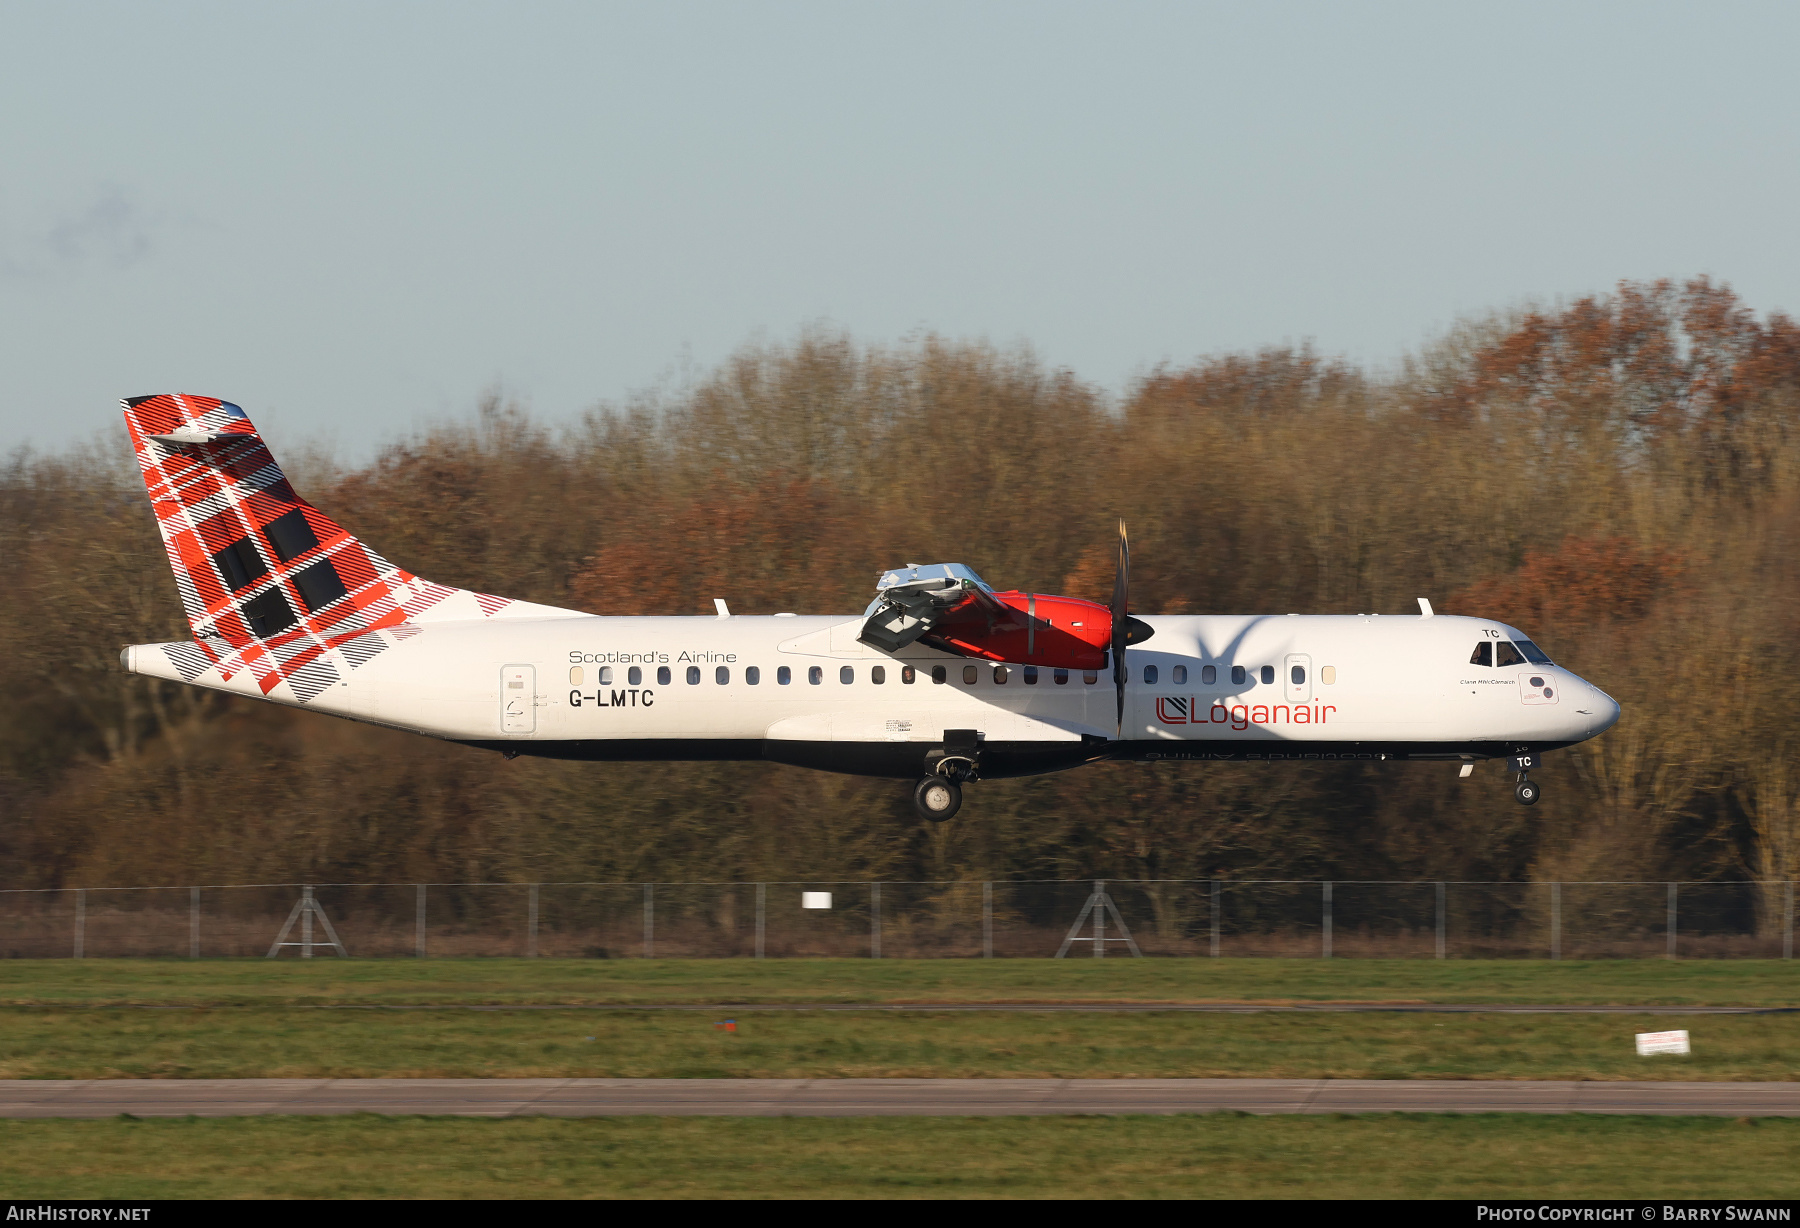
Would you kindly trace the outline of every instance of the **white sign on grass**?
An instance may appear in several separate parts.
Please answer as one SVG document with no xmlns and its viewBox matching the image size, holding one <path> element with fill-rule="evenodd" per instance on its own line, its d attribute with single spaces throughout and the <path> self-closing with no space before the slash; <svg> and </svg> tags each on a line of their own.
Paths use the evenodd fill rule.
<svg viewBox="0 0 1800 1228">
<path fill-rule="evenodd" d="M 1688 1055 L 1690 1051 L 1689 1034 L 1685 1029 L 1675 1031 L 1651 1032 L 1636 1034 L 1636 1051 L 1639 1056 L 1662 1054 Z"/>
<path fill-rule="evenodd" d="M 831 892 L 809 891 L 802 891 L 802 909 L 818 909 L 829 910 L 832 906 L 832 896 Z"/>
</svg>

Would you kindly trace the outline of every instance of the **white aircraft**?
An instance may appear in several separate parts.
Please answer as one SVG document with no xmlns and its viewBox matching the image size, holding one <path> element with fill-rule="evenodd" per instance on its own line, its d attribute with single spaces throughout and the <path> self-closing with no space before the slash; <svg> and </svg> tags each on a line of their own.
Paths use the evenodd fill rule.
<svg viewBox="0 0 1800 1228">
<path fill-rule="evenodd" d="M 997 592 L 962 564 L 905 565 L 880 574 L 873 600 L 861 616 L 732 615 L 721 598 L 712 617 L 601 617 L 436 585 L 392 565 L 295 494 L 242 409 L 214 398 L 165 394 L 121 403 L 194 636 L 190 642 L 128 646 L 120 655 L 127 670 L 496 750 L 575 760 L 763 760 L 853 774 L 913 780 L 918 813 L 937 822 L 954 815 L 967 782 L 1049 772 L 1103 760 L 1455 760 L 1467 777 L 1476 760 L 1510 757 L 1520 803 L 1535 804 L 1540 788 L 1528 779 L 1542 752 L 1597 736 L 1618 720 L 1618 703 L 1549 658 L 1520 631 L 1496 620 L 1421 614 L 1130 616 L 1124 526 L 1111 605 L 1027 592 Z"/>
</svg>

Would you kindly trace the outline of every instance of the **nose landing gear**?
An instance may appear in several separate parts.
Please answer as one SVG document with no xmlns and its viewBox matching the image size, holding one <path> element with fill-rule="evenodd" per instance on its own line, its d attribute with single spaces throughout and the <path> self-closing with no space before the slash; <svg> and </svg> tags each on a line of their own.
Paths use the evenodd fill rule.
<svg viewBox="0 0 1800 1228">
<path fill-rule="evenodd" d="M 1540 765 L 1539 755 L 1531 754 L 1520 754 L 1512 757 L 1510 765 L 1519 772 L 1515 789 L 1515 798 L 1521 805 L 1530 806 L 1536 804 L 1541 794 L 1540 786 L 1530 781 L 1528 777 L 1529 770 Z"/>
</svg>

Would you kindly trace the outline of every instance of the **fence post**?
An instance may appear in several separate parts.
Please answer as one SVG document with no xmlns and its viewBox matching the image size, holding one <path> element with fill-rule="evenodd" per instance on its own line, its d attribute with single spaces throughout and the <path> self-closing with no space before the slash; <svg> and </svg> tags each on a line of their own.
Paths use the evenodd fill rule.
<svg viewBox="0 0 1800 1228">
<path fill-rule="evenodd" d="M 198 958 L 200 954 L 200 888 L 196 885 L 190 889 L 190 915 L 189 958 Z"/>
<path fill-rule="evenodd" d="M 755 902 L 755 959 L 763 960 L 765 951 L 765 910 L 766 884 L 759 881 L 756 885 Z"/>
<path fill-rule="evenodd" d="M 1668 882 L 1667 887 L 1666 943 L 1666 958 L 1674 960 L 1677 956 L 1678 914 L 1677 908 L 1678 890 L 1678 882 Z"/>
<path fill-rule="evenodd" d="M 79 959 L 84 957 L 85 933 L 85 903 L 86 889 L 75 889 L 75 916 L 73 942 L 73 958 Z"/>
<path fill-rule="evenodd" d="M 1783 959 L 1793 959 L 1793 941 L 1795 910 L 1795 899 L 1794 884 L 1791 879 L 1786 885 L 1785 916 L 1783 946 Z"/>
<path fill-rule="evenodd" d="M 993 958 L 992 931 L 992 881 L 983 881 L 982 930 L 983 958 L 989 959 Z"/>
<path fill-rule="evenodd" d="M 427 923 L 427 885 L 419 883 L 416 887 L 416 914 L 415 953 L 417 958 L 425 958 L 427 951 L 426 927 Z"/>
<path fill-rule="evenodd" d="M 1095 880 L 1093 885 L 1095 902 L 1094 918 L 1093 957 L 1102 959 L 1105 955 L 1105 908 L 1102 902 L 1105 891 L 1105 880 Z"/>
<path fill-rule="evenodd" d="M 534 883 L 529 886 L 528 904 L 527 958 L 536 958 L 538 953 L 537 945 L 539 909 L 539 885 Z"/>
<path fill-rule="evenodd" d="M 881 958 L 881 905 L 880 882 L 874 882 L 870 884 L 871 902 L 871 959 Z"/>
<path fill-rule="evenodd" d="M 654 884 L 647 882 L 644 886 L 643 921 L 644 958 L 649 959 L 654 957 Z"/>
<path fill-rule="evenodd" d="M 1446 957 L 1446 884 L 1441 881 L 1435 884 L 1435 958 L 1441 960 Z"/>
<path fill-rule="evenodd" d="M 302 935 L 301 958 L 308 959 L 312 958 L 313 936 L 313 889 L 311 884 L 303 885 Z"/>
<path fill-rule="evenodd" d="M 1561 952 L 1561 882 L 1552 882 L 1551 887 L 1551 960 L 1560 960 Z"/>
<path fill-rule="evenodd" d="M 1332 958 L 1332 881 L 1325 881 L 1322 885 L 1322 958 Z"/>
<path fill-rule="evenodd" d="M 1220 921 L 1221 887 L 1220 879 L 1211 880 L 1210 903 L 1210 956 L 1217 959 L 1220 954 Z"/>
</svg>

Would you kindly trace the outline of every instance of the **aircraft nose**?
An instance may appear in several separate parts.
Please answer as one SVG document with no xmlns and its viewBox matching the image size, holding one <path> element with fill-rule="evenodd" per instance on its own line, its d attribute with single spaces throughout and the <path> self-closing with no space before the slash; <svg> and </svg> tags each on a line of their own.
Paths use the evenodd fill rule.
<svg viewBox="0 0 1800 1228">
<path fill-rule="evenodd" d="M 1589 724 L 1588 733 L 1590 737 L 1597 735 L 1612 727 L 1619 719 L 1621 708 L 1617 701 L 1590 683 L 1585 683 L 1589 695 L 1589 702 L 1580 705 L 1589 715 Z"/>
</svg>

